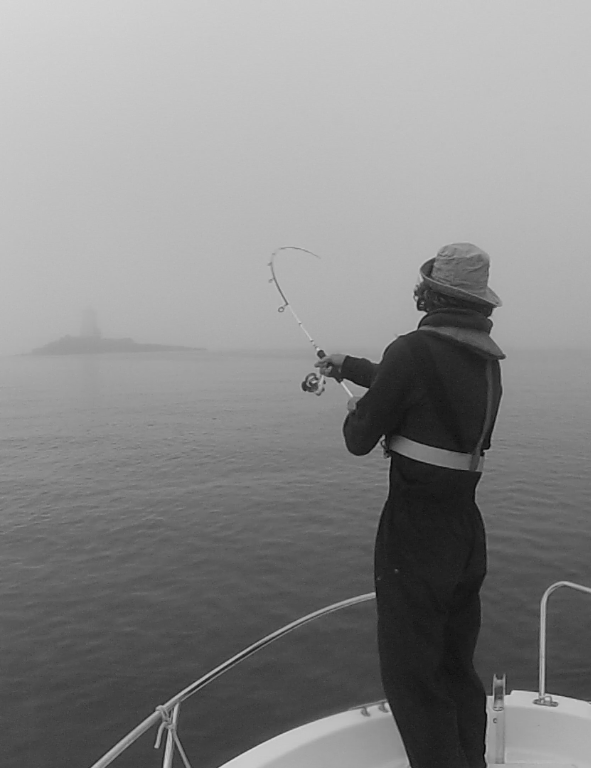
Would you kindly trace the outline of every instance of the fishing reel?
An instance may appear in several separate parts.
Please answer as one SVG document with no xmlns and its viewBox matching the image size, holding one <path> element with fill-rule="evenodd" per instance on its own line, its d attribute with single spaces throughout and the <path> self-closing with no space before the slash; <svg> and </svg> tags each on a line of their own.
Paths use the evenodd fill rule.
<svg viewBox="0 0 591 768">
<path fill-rule="evenodd" d="M 312 393 L 319 396 L 323 393 L 326 387 L 326 376 L 313 372 L 307 375 L 301 385 L 302 390 L 305 392 Z"/>
</svg>

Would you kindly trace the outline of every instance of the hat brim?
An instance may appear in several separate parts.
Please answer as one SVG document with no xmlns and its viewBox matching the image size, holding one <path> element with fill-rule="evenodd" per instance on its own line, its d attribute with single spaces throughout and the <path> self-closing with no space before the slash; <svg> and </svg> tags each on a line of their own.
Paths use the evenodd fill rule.
<svg viewBox="0 0 591 768">
<path fill-rule="evenodd" d="M 445 295 L 488 306 L 497 307 L 502 306 L 502 302 L 498 295 L 487 286 L 483 292 L 478 294 L 466 291 L 440 282 L 432 278 L 430 275 L 435 259 L 434 257 L 423 264 L 420 269 L 420 274 L 423 281 L 434 290 Z"/>
</svg>

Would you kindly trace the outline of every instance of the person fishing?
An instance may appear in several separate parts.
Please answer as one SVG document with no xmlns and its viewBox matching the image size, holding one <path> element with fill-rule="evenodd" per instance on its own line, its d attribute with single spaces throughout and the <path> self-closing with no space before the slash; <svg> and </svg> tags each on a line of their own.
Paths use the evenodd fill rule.
<svg viewBox="0 0 591 768">
<path fill-rule="evenodd" d="M 366 455 L 381 441 L 390 459 L 389 493 L 380 518 L 375 545 L 375 581 L 378 621 L 378 649 L 383 687 L 407 752 L 411 768 L 485 768 L 486 693 L 472 663 L 481 623 L 480 591 L 486 572 L 485 530 L 475 495 L 500 404 L 502 391 L 499 361 L 506 357 L 490 336 L 492 311 L 502 303 L 488 285 L 490 256 L 471 243 L 457 243 L 445 246 L 420 268 L 421 279 L 414 291 L 417 309 L 425 314 L 414 331 L 396 338 L 386 349 L 380 363 L 341 354 L 330 354 L 315 364 L 323 375 L 347 380 L 368 389 L 362 398 L 350 398 L 343 433 L 347 449 L 357 456 Z"/>
</svg>

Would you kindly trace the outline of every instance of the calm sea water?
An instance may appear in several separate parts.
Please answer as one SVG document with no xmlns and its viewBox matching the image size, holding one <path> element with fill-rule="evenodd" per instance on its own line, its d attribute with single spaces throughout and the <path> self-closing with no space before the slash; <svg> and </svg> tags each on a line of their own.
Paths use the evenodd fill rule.
<svg viewBox="0 0 591 768">
<path fill-rule="evenodd" d="M 20 357 L 0 359 L 2 409 L 0 503 L 0 717 L 0 766 L 26 768 L 86 768 L 164 700 L 244 646 L 297 617 L 332 602 L 372 590 L 372 541 L 387 487 L 387 464 L 378 452 L 360 459 L 346 453 L 340 434 L 346 398 L 334 382 L 320 398 L 300 393 L 299 382 L 311 368 L 310 356 L 203 354 L 44 358 Z M 493 673 L 507 672 L 510 688 L 536 689 L 538 601 L 544 589 L 555 580 L 568 579 L 591 585 L 591 480 L 589 476 L 591 420 L 591 353 L 515 351 L 504 364 L 505 399 L 479 497 L 489 536 L 489 575 L 484 592 L 484 622 L 478 654 L 479 669 L 488 686 Z M 194 765 L 213 766 L 285 727 L 381 697 L 374 638 L 375 608 L 371 602 L 311 625 L 255 656 L 182 706 L 181 734 Z M 549 632 L 549 690 L 591 700 L 591 601 L 575 593 L 552 597 Z M 151 767 L 162 761 L 148 735 L 115 765 Z"/>
</svg>

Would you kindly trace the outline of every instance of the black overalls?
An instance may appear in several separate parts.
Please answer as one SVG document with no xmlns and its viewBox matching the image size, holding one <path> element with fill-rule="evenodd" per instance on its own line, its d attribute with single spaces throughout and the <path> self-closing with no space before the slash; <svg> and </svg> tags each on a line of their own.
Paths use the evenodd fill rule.
<svg viewBox="0 0 591 768">
<path fill-rule="evenodd" d="M 486 694 L 472 663 L 480 626 L 480 590 L 486 571 L 486 548 L 484 526 L 474 495 L 481 473 L 429 465 L 394 453 L 391 458 L 389 494 L 380 519 L 375 548 L 375 579 L 378 615 L 378 645 L 383 686 L 413 768 L 485 768 Z M 361 359 L 346 358 L 341 371 L 346 378 L 370 388 L 343 425 L 348 449 L 357 454 L 368 453 L 382 436 L 398 434 L 427 445 L 458 452 L 472 452 L 482 430 L 487 401 L 486 361 L 494 361 L 493 415 L 483 447 L 488 448 L 501 393 L 498 359 L 504 356 L 488 336 L 490 321 L 473 313 L 444 310 L 426 316 L 422 323 L 436 329 L 457 329 L 451 334 L 413 332 L 396 340 L 387 350 L 379 367 Z M 417 346 L 427 347 L 430 363 L 416 353 Z M 433 381 L 444 390 L 443 402 L 433 387 Z M 489 338 L 479 343 L 479 332 Z M 442 414 L 443 403 L 451 413 Z"/>
</svg>

